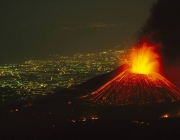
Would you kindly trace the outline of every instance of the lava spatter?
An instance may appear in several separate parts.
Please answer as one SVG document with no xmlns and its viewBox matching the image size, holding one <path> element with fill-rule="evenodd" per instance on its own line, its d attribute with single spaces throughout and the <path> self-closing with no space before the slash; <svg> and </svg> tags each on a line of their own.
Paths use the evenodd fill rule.
<svg viewBox="0 0 180 140">
<path fill-rule="evenodd" d="M 111 104 L 118 105 L 139 104 L 151 104 L 164 102 L 168 101 L 172 102 L 176 101 L 180 99 L 180 93 L 178 89 L 173 84 L 163 77 L 157 73 L 147 74 L 140 74 L 132 73 L 128 71 L 125 71 L 119 75 L 109 82 L 104 85 L 96 91 L 92 93 L 88 96 L 86 98 L 95 102 L 102 104 Z"/>
</svg>

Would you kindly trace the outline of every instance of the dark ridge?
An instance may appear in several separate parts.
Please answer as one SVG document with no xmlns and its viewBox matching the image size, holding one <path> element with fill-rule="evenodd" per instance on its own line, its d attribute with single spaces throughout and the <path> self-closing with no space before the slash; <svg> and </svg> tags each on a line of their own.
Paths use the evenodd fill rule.
<svg viewBox="0 0 180 140">
<path fill-rule="evenodd" d="M 129 66 L 125 64 L 123 65 L 122 65 L 118 67 L 114 70 L 106 74 L 101 75 L 86 81 L 86 82 L 83 83 L 79 85 L 75 86 L 75 88 L 80 89 L 85 89 L 89 91 L 89 92 L 93 92 L 94 91 L 106 83 L 110 80 L 111 80 L 119 74 L 125 70 L 129 68 Z"/>
</svg>

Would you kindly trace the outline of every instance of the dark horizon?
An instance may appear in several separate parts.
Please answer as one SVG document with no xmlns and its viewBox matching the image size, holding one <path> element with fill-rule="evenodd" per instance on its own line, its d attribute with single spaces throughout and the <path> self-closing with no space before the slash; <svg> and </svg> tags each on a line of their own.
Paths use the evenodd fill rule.
<svg viewBox="0 0 180 140">
<path fill-rule="evenodd" d="M 78 53 L 90 53 L 108 50 L 120 45 L 122 49 L 125 47 L 123 44 L 133 40 L 136 36 L 136 32 L 140 29 L 150 13 L 150 9 L 154 0 L 143 1 L 145 0 L 132 1 L 114 0 L 113 1 L 105 0 L 96 1 L 94 0 L 90 1 L 86 0 L 70 1 L 55 1 L 51 2 L 44 0 L 34 1 L 27 1 L 19 0 L 14 2 L 5 1 L 1 2 L 1 10 L 0 14 L 2 23 L 0 23 L 1 33 L 1 41 L 0 45 L 1 47 L 0 64 L 11 63 L 16 63 L 23 62 L 30 59 L 43 59 L 48 57 L 53 54 L 70 55 Z"/>
</svg>

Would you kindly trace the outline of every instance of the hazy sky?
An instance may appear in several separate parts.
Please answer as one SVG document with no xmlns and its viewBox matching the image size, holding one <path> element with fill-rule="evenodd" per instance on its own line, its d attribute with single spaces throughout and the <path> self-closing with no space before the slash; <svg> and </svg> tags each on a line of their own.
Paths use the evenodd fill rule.
<svg viewBox="0 0 180 140">
<path fill-rule="evenodd" d="M 5 0 L 0 3 L 0 16 L 1 20 L 0 25 L 0 64 L 22 62 L 31 59 L 39 59 L 48 58 L 50 54 L 71 55 L 77 53 L 88 53 L 104 51 L 115 47 L 119 45 L 123 48 L 125 43 L 135 37 L 137 32 L 148 18 L 152 4 L 156 0 Z"/>
</svg>

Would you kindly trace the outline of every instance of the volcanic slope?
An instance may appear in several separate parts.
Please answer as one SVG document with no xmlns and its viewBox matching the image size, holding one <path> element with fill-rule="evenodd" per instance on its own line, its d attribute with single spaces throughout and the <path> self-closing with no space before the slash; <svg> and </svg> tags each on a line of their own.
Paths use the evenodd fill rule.
<svg viewBox="0 0 180 140">
<path fill-rule="evenodd" d="M 180 100 L 180 90 L 174 85 L 169 81 L 158 73 L 142 74 L 133 73 L 128 70 L 126 70 L 104 85 L 98 89 L 94 92 L 93 91 L 90 95 L 86 95 L 82 97 L 95 102 L 99 104 L 105 104 L 122 105 L 126 105 L 139 104 L 137 105 L 146 104 L 153 104 L 165 102 L 172 102 Z"/>
</svg>

